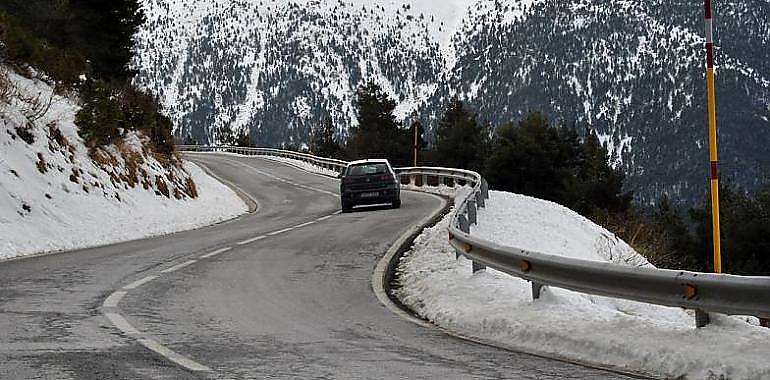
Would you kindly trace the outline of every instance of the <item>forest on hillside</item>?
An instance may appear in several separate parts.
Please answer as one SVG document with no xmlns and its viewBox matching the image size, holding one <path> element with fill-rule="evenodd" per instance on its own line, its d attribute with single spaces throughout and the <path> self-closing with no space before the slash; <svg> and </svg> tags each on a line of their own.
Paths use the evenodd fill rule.
<svg viewBox="0 0 770 380">
<path fill-rule="evenodd" d="M 144 18 L 137 0 L 117 0 L 113 1 L 83 0 L 53 1 L 45 0 L 5 0 L 0 5 L 0 62 L 27 76 L 39 78 L 51 83 L 60 93 L 75 91 L 80 94 L 82 109 L 76 117 L 80 133 L 90 147 L 95 148 L 115 142 L 131 131 L 140 131 L 150 138 L 155 152 L 169 156 L 174 150 L 171 121 L 161 113 L 158 101 L 152 96 L 141 91 L 131 84 L 134 73 L 129 67 L 133 51 L 133 37 Z"/>
</svg>

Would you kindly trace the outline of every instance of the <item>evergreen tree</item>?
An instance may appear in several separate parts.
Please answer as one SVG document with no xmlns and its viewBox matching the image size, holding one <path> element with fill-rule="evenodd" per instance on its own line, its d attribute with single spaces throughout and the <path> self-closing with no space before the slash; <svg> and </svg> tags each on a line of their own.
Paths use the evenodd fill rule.
<svg viewBox="0 0 770 380">
<path fill-rule="evenodd" d="M 554 201 L 562 201 L 569 178 L 574 170 L 574 165 L 569 165 L 570 161 L 574 161 L 578 155 L 577 135 L 573 141 L 568 138 L 574 136 L 566 131 L 550 127 L 545 116 L 539 113 L 531 113 L 517 125 L 507 124 L 499 129 L 493 145 L 492 152 L 486 167 L 486 177 L 492 187 L 496 189 L 524 194 Z"/>
<path fill-rule="evenodd" d="M 402 129 L 393 113 L 396 103 L 383 92 L 380 86 L 372 81 L 358 89 L 356 93 L 358 113 L 357 119 L 358 126 L 350 129 L 351 134 L 348 144 L 348 154 L 352 159 L 375 158 L 387 158 L 396 166 L 409 165 L 411 145 L 407 135 L 408 131 Z"/>
<path fill-rule="evenodd" d="M 573 204 L 573 209 L 584 215 L 589 215 L 595 208 L 617 213 L 622 213 L 629 209 L 632 198 L 631 194 L 623 192 L 623 184 L 625 176 L 621 171 L 613 168 L 609 163 L 609 156 L 607 148 L 600 143 L 598 138 L 593 132 L 589 132 L 580 146 L 577 173 L 575 180 L 566 191 L 565 197 L 572 198 L 568 203 Z"/>
<path fill-rule="evenodd" d="M 144 18 L 137 0 L 77 0 L 61 1 L 39 0 L 6 0 L 0 3 L 0 28 L 9 58 L 30 63 L 54 75 L 60 74 L 55 79 L 74 82 L 80 74 L 88 71 L 97 78 L 123 82 L 132 76 L 128 66 L 132 55 L 133 37 Z"/>
<path fill-rule="evenodd" d="M 666 250 L 672 258 L 676 261 L 677 265 L 672 267 L 672 269 L 694 269 L 699 267 L 693 256 L 693 241 L 688 227 L 681 213 L 671 202 L 667 196 L 663 196 L 658 202 L 653 212 L 652 219 L 654 225 L 661 234 L 664 241 L 664 246 L 657 249 Z"/>
<path fill-rule="evenodd" d="M 236 136 L 235 138 L 234 145 L 240 147 L 253 147 L 255 146 L 253 142 L 252 141 L 248 128 L 245 128 L 239 132 Z"/>
<path fill-rule="evenodd" d="M 480 171 L 483 167 L 484 159 L 485 130 L 478 122 L 475 114 L 471 113 L 459 99 L 455 98 L 449 104 L 447 109 L 437 127 L 437 137 L 435 149 L 435 156 L 438 163 L 443 166 L 474 170 Z"/>
<path fill-rule="evenodd" d="M 340 157 L 342 150 L 340 144 L 336 141 L 335 136 L 336 129 L 331 119 L 327 117 L 320 126 L 313 129 L 310 144 L 310 151 L 315 155 L 323 157 L 334 158 Z"/>
<path fill-rule="evenodd" d="M 735 188 L 728 184 L 723 184 L 720 188 L 720 217 L 723 272 L 744 275 L 759 275 L 766 276 L 770 275 L 770 187 L 752 196 L 740 188 Z M 711 205 L 710 198 L 706 196 L 703 206 L 691 210 L 690 214 L 696 226 L 696 236 L 694 250 L 692 257 L 696 265 L 696 269 L 707 271 L 713 271 L 713 248 L 711 212 Z"/>
</svg>

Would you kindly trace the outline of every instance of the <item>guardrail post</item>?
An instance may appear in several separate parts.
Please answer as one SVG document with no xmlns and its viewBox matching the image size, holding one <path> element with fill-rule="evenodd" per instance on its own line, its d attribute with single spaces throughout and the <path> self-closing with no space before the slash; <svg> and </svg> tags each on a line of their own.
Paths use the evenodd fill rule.
<svg viewBox="0 0 770 380">
<path fill-rule="evenodd" d="M 485 200 L 481 192 L 482 191 L 480 191 L 475 194 L 476 200 L 476 202 L 479 208 L 485 208 Z"/>
<path fill-rule="evenodd" d="M 759 318 L 760 324 L 760 326 L 767 327 L 765 328 L 770 328 L 770 318 Z"/>
<path fill-rule="evenodd" d="M 482 178 L 481 189 L 482 196 L 486 199 L 490 199 L 489 198 L 488 189 L 489 191 L 488 182 L 485 180 L 487 179 Z"/>
<path fill-rule="evenodd" d="M 695 323 L 697 328 L 702 328 L 706 326 L 710 323 L 710 318 L 708 313 L 701 310 L 696 309 L 695 312 Z"/>
<path fill-rule="evenodd" d="M 462 232 L 469 233 L 469 226 L 468 221 L 464 214 L 462 214 L 458 216 L 459 227 L 458 225 L 458 227 Z M 461 250 L 457 249 L 456 250 L 456 259 L 459 259 L 463 254 Z"/>
<path fill-rule="evenodd" d="M 477 213 L 476 204 L 475 200 L 469 200 L 467 204 L 468 221 L 470 225 L 478 223 L 477 222 Z"/>
<path fill-rule="evenodd" d="M 531 282 L 532 288 L 532 296 L 533 300 L 536 300 L 540 298 L 541 292 L 543 286 L 544 285 L 538 282 L 533 281 Z"/>
<path fill-rule="evenodd" d="M 475 262 L 477 261 L 472 261 L 472 269 L 474 274 L 475 274 L 486 269 L 486 266 L 483 264 Z"/>
<path fill-rule="evenodd" d="M 422 182 L 421 187 L 425 187 L 429 186 L 427 185 L 428 181 L 427 182 L 428 176 L 426 175 L 422 175 Z"/>
</svg>

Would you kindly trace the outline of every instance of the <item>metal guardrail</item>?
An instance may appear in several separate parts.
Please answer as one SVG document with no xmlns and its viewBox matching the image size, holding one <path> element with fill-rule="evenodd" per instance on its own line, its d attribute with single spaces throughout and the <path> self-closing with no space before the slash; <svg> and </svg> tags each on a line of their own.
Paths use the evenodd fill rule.
<svg viewBox="0 0 770 380">
<path fill-rule="evenodd" d="M 641 267 L 627 267 L 609 263 L 594 262 L 569 258 L 502 246 L 469 235 L 470 225 L 477 223 L 477 207 L 484 207 L 489 196 L 487 183 L 479 173 L 459 169 L 428 167 L 395 168 L 399 176 L 410 178 L 410 183 L 415 183 L 416 176 L 423 176 L 422 185 L 427 185 L 427 177 L 437 177 L 442 184 L 447 179 L 463 182 L 472 188 L 455 208 L 449 227 L 449 242 L 456 249 L 457 257 L 464 256 L 472 261 L 474 273 L 489 267 L 532 282 L 532 298 L 539 298 L 541 287 L 548 285 L 585 293 L 708 312 L 742 315 L 753 315 L 765 319 L 770 318 L 770 277 L 754 277 L 670 270 Z M 313 156 L 309 154 L 264 148 L 183 146 L 179 149 L 188 151 L 227 152 L 249 155 L 266 155 L 296 159 L 339 172 L 346 166 L 348 162 Z M 700 327 L 708 322 L 701 312 L 696 319 L 696 325 Z"/>
<path fill-rule="evenodd" d="M 340 173 L 347 166 L 348 162 L 334 159 L 319 157 L 304 153 L 270 148 L 256 148 L 228 146 L 211 146 L 189 145 L 178 145 L 177 148 L 182 151 L 199 152 L 217 152 L 232 153 L 246 155 L 256 155 L 280 157 L 293 159 L 310 163 L 314 165 Z"/>
</svg>

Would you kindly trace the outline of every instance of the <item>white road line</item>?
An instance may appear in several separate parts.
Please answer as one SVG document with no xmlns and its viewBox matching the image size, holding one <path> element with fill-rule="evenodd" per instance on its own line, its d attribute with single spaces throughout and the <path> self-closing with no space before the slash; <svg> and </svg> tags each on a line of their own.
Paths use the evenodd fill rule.
<svg viewBox="0 0 770 380">
<path fill-rule="evenodd" d="M 152 275 L 136 281 L 130 284 L 123 287 L 123 289 L 128 290 L 132 290 L 137 288 L 141 286 L 158 278 L 160 276 L 154 275 Z"/>
<path fill-rule="evenodd" d="M 196 260 L 190 260 L 185 262 L 166 269 L 161 271 L 159 272 L 164 274 L 173 272 L 178 270 L 195 263 L 198 261 Z"/>
<path fill-rule="evenodd" d="M 206 259 L 220 254 L 228 251 L 232 249 L 232 247 L 226 247 L 206 254 L 199 257 L 202 259 Z"/>
<path fill-rule="evenodd" d="M 263 235 L 256 237 L 243 241 L 237 243 L 237 245 L 244 245 L 257 241 L 261 240 L 267 237 L 266 235 Z"/>
<path fill-rule="evenodd" d="M 252 166 L 236 160 L 224 159 L 227 161 L 247 168 L 255 172 L 278 181 L 284 183 L 306 189 L 312 191 L 318 192 L 329 195 L 333 196 L 337 196 L 338 194 L 333 192 L 304 185 L 297 183 L 291 181 L 271 174 L 258 169 Z M 299 169 L 311 174 L 316 174 L 303 169 Z M 329 177 L 323 176 L 326 178 L 331 178 Z"/>
<path fill-rule="evenodd" d="M 117 307 L 122 298 L 128 293 L 124 291 L 117 291 L 113 293 L 103 302 L 103 307 L 108 308 L 113 308 Z"/>
<path fill-rule="evenodd" d="M 318 221 L 312 220 L 314 221 L 307 222 L 293 227 L 296 228 L 302 228 L 313 224 L 317 222 Z"/>
<path fill-rule="evenodd" d="M 203 365 L 183 356 L 164 346 L 152 339 L 147 339 L 143 338 L 138 340 L 138 342 L 147 348 L 182 367 L 194 372 L 211 371 L 209 367 Z"/>
<path fill-rule="evenodd" d="M 336 215 L 339 215 L 341 212 L 341 210 L 329 215 L 317 219 L 315 220 L 319 222 L 327 220 L 331 218 Z"/>
<path fill-rule="evenodd" d="M 139 331 L 127 322 L 120 314 L 114 313 L 103 313 L 113 324 L 117 328 L 127 335 L 138 335 Z"/>
<path fill-rule="evenodd" d="M 294 227 L 290 227 L 284 229 L 272 232 L 267 234 L 267 236 L 273 236 L 281 234 L 292 230 L 296 228 Z"/>
</svg>

